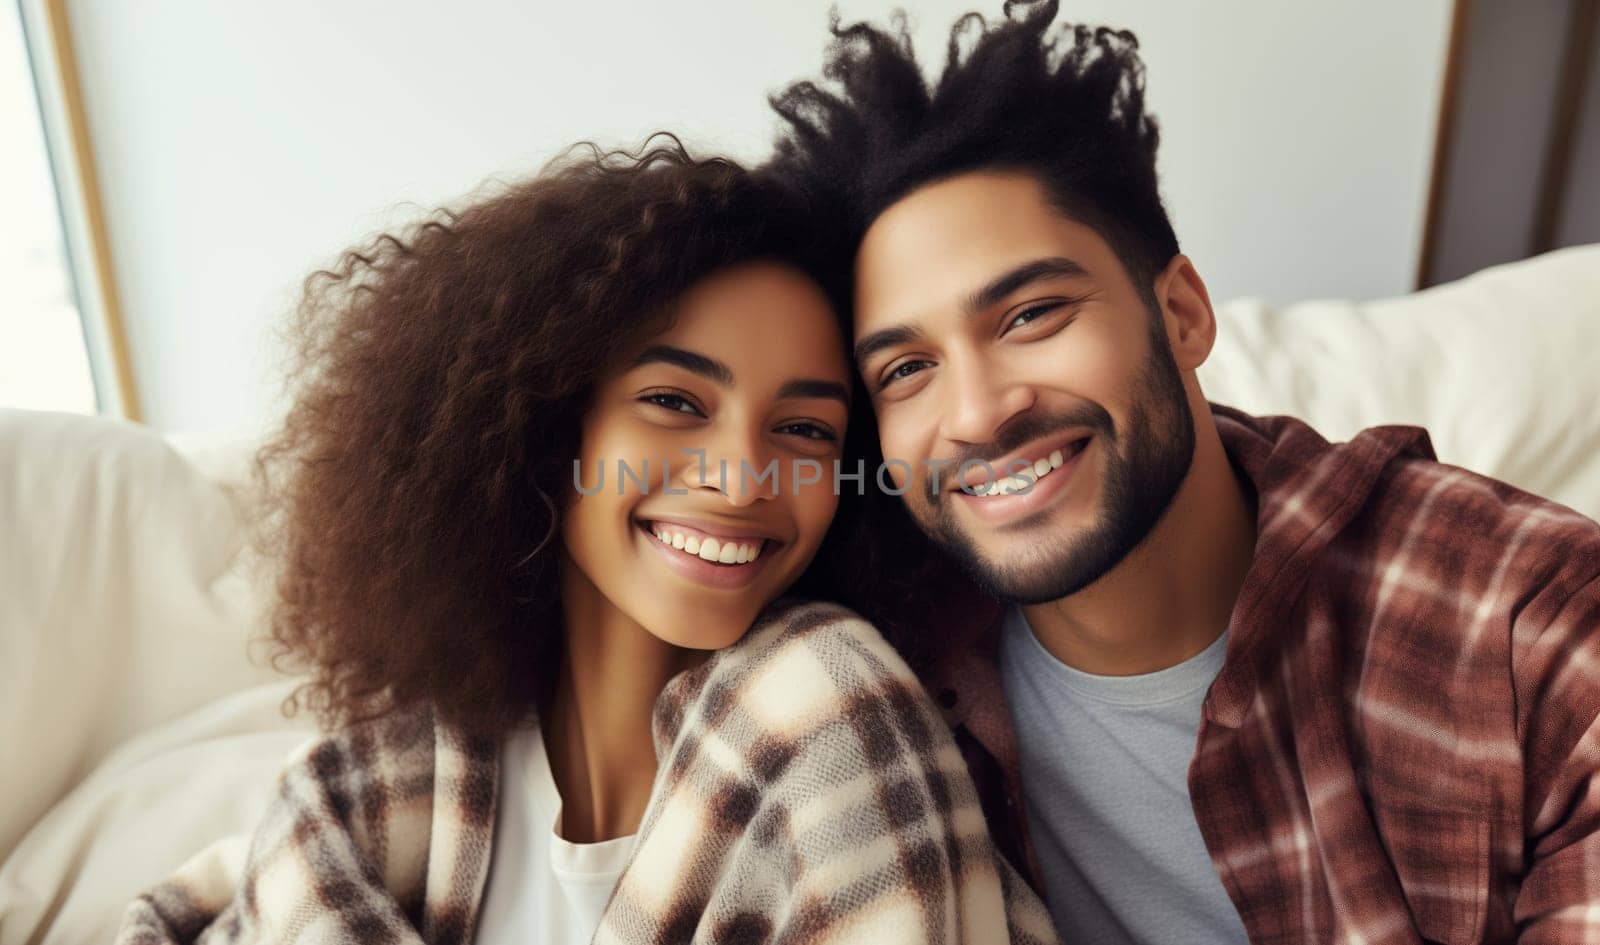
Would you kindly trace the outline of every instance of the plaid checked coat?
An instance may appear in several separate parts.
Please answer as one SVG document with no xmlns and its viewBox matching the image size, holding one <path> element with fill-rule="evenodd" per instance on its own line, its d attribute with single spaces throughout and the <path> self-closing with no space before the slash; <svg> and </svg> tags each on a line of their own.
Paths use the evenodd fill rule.
<svg viewBox="0 0 1600 945">
<path fill-rule="evenodd" d="M 782 602 L 738 644 L 672 680 L 658 699 L 653 724 L 660 769 L 634 853 L 604 914 L 596 943 L 1000 943 L 1046 944 L 1057 940 L 1044 907 L 991 845 L 974 789 L 950 733 L 911 672 L 870 626 L 837 606 Z M 276 800 L 256 834 L 241 870 L 205 852 L 126 908 L 119 945 L 170 943 L 464 943 L 472 941 L 493 847 L 499 744 L 461 736 L 420 711 L 341 731 L 311 744 L 287 765 Z"/>
<path fill-rule="evenodd" d="M 1336 446 L 1290 417 L 1257 418 L 1214 405 L 1216 424 L 1236 472 L 1257 496 L 1257 552 L 1232 615 L 1225 664 L 1206 697 L 1189 779 L 1191 802 L 1211 859 L 1253 943 L 1600 943 L 1600 525 L 1569 509 L 1435 460 L 1426 432 L 1414 427 L 1379 427 Z M 995 664 L 993 613 L 955 622 L 945 659 L 925 676 L 930 689 L 945 705 L 983 794 L 996 838 L 1018 863 L 1031 863 L 1011 725 Z"/>
</svg>

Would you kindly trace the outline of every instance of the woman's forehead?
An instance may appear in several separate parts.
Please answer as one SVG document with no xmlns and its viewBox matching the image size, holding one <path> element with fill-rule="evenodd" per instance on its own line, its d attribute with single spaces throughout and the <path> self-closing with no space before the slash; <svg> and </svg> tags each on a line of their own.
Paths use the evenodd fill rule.
<svg viewBox="0 0 1600 945">
<path fill-rule="evenodd" d="M 740 382 L 762 375 L 784 374 L 783 367 L 805 368 L 808 375 L 845 379 L 848 371 L 841 328 L 833 308 L 817 283 L 796 268 L 779 263 L 760 262 L 742 265 L 714 274 L 694 286 L 673 306 L 669 324 L 646 344 L 665 345 L 707 356 L 725 364 Z"/>
</svg>

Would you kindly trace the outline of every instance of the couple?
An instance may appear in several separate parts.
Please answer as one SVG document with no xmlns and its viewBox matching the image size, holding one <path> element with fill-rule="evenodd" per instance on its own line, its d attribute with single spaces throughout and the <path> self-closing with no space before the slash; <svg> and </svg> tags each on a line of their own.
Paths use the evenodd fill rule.
<svg viewBox="0 0 1600 945">
<path fill-rule="evenodd" d="M 302 395 L 266 453 L 284 559 L 274 637 L 316 671 L 306 698 L 336 730 L 291 761 L 244 863 L 205 853 L 129 906 L 119 941 L 494 942 L 1584 942 L 1600 937 L 1600 527 L 1569 510 L 1435 461 L 1422 430 L 1382 427 L 1332 446 L 1303 424 L 1207 404 L 1195 378 L 1216 332 L 1206 287 L 1178 246 L 1155 187 L 1156 126 L 1143 110 L 1142 67 L 1127 33 L 1054 29 L 1055 3 L 1012 4 L 1003 23 L 958 22 L 944 73 L 927 87 L 902 36 L 863 24 L 839 29 L 825 71 L 836 85 L 795 84 L 773 100 L 787 127 L 770 164 L 754 172 L 664 145 L 635 157 L 578 153 L 503 195 L 358 252 L 312 280 L 300 315 Z"/>
</svg>

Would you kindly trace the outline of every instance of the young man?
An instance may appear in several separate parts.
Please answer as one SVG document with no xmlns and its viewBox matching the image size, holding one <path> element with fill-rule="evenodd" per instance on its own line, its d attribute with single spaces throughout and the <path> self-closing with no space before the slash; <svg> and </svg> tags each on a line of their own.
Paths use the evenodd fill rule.
<svg viewBox="0 0 1600 945">
<path fill-rule="evenodd" d="M 1156 125 L 1143 109 L 1142 66 L 1129 33 L 1052 29 L 1056 3 L 1011 4 L 1006 22 L 961 21 L 952 35 L 952 61 L 930 89 L 903 36 L 862 25 L 839 30 L 825 72 L 837 85 L 795 84 L 773 101 L 788 125 L 772 167 L 837 219 L 856 274 L 855 350 L 890 473 L 919 529 L 1008 608 L 997 621 L 940 626 L 924 678 L 976 752 L 974 776 L 994 783 L 993 827 L 1046 898 L 1068 942 L 1600 942 L 1600 526 L 1568 509 L 1434 460 L 1425 431 L 1386 426 L 1333 446 L 1296 419 L 1254 417 L 1207 402 L 1196 379 L 1217 331 L 1203 280 L 1180 250 L 1156 190 Z"/>
</svg>

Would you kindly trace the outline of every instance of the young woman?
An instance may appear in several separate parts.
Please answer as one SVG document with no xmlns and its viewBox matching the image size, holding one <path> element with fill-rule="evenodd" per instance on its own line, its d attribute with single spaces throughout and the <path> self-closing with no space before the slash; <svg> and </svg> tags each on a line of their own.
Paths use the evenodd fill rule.
<svg viewBox="0 0 1600 945">
<path fill-rule="evenodd" d="M 298 322 L 301 392 L 283 430 L 262 454 L 283 567 L 273 636 L 314 673 L 303 695 L 332 731 L 293 759 L 243 864 L 204 854 L 129 906 L 119 941 L 500 943 L 857 941 L 948 942 L 1051 941 L 1046 913 L 990 844 L 974 790 L 947 729 L 905 665 L 870 627 L 842 608 L 779 596 L 828 592 L 828 573 L 812 564 L 839 511 L 832 464 L 844 454 L 853 384 L 843 338 L 804 215 L 772 185 L 724 160 L 694 161 L 675 142 L 637 157 L 586 152 L 497 197 L 348 255 L 336 270 L 312 276 Z M 849 570 L 858 551 L 839 523 L 827 563 Z"/>
</svg>

